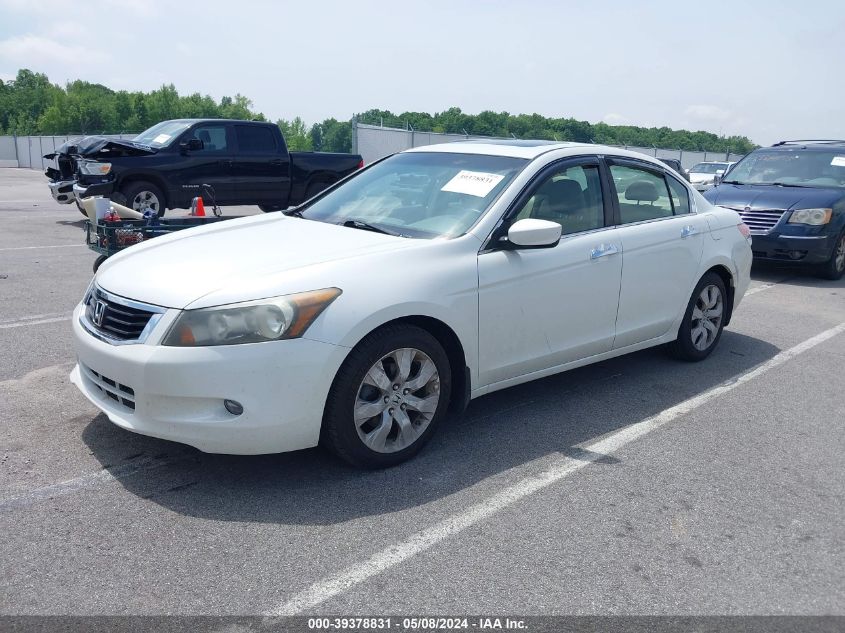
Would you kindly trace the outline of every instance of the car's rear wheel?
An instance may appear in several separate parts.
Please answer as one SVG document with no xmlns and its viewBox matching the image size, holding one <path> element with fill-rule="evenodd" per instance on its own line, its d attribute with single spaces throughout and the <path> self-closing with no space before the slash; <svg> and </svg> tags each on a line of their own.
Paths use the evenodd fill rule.
<svg viewBox="0 0 845 633">
<path fill-rule="evenodd" d="M 447 411 L 451 390 L 450 367 L 446 353 L 435 337 L 423 329 L 409 325 L 394 325 L 384 327 L 369 335 L 352 350 L 335 378 L 327 400 L 321 437 L 322 443 L 336 454 L 353 465 L 369 468 L 381 468 L 397 464 L 415 455 L 430 438 Z"/>
<path fill-rule="evenodd" d="M 832 280 L 839 280 L 845 273 L 845 231 L 838 236 L 833 252 L 829 261 L 821 265 L 819 271 L 819 275 L 824 278 Z"/>
<path fill-rule="evenodd" d="M 701 279 L 693 292 L 679 329 L 677 339 L 668 345 L 667 349 L 674 358 L 690 361 L 699 361 L 709 356 L 719 342 L 724 326 L 724 321 L 727 314 L 727 293 L 723 279 L 714 273 L 707 273 Z"/>
</svg>

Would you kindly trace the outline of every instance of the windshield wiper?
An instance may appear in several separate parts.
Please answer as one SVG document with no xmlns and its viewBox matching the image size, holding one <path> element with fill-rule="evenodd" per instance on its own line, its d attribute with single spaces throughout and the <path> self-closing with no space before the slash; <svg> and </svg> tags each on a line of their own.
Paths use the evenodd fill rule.
<svg viewBox="0 0 845 633">
<path fill-rule="evenodd" d="M 805 185 L 793 183 L 777 182 L 773 182 L 772 185 L 786 187 L 812 188 L 814 188 L 810 185 Z"/>
<path fill-rule="evenodd" d="M 400 234 L 393 232 L 366 222 L 354 219 L 348 219 L 339 224 L 342 226 L 375 232 L 388 235 L 402 237 Z"/>
<path fill-rule="evenodd" d="M 722 180 L 720 184 L 747 184 L 736 180 Z"/>
<path fill-rule="evenodd" d="M 292 208 L 294 209 L 290 209 L 282 211 L 283 214 L 287 216 L 293 216 L 297 217 L 302 218 L 304 217 L 301 211 L 297 208 Z"/>
</svg>

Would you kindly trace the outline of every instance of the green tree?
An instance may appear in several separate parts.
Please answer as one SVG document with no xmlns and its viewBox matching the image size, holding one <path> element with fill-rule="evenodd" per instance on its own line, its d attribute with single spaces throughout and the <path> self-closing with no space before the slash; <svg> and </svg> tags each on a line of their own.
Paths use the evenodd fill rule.
<svg viewBox="0 0 845 633">
<path fill-rule="evenodd" d="M 313 148 L 313 140 L 306 123 L 298 116 L 291 121 L 287 121 L 281 118 L 277 122 L 285 138 L 289 151 L 311 151 Z"/>
</svg>

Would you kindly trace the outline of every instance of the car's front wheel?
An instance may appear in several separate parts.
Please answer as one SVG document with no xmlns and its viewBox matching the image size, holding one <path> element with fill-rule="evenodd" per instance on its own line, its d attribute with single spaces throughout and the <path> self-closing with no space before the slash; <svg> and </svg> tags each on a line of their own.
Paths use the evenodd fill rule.
<svg viewBox="0 0 845 633">
<path fill-rule="evenodd" d="M 165 197 L 160 188 L 152 183 L 144 181 L 135 181 L 130 183 L 121 189 L 119 193 L 112 195 L 113 201 L 128 207 L 142 214 L 147 211 L 151 211 L 155 213 L 160 217 L 164 215 L 166 207 L 165 202 Z"/>
<path fill-rule="evenodd" d="M 842 278 L 845 273 L 845 231 L 838 236 L 833 252 L 829 261 L 821 265 L 819 272 L 820 276 L 826 279 L 835 280 Z"/>
<path fill-rule="evenodd" d="M 689 361 L 700 361 L 710 355 L 720 339 L 724 326 L 724 321 L 727 314 L 727 292 L 722 278 L 714 273 L 707 273 L 702 277 L 692 294 L 679 329 L 677 339 L 668 345 L 667 349 L 673 357 Z"/>
<path fill-rule="evenodd" d="M 340 457 L 354 465 L 369 468 L 381 468 L 400 463 L 415 455 L 431 437 L 447 410 L 451 391 L 451 375 L 448 357 L 437 339 L 422 328 L 402 324 L 383 327 L 367 336 L 352 350 L 336 376 L 327 400 L 321 436 L 322 443 Z"/>
</svg>

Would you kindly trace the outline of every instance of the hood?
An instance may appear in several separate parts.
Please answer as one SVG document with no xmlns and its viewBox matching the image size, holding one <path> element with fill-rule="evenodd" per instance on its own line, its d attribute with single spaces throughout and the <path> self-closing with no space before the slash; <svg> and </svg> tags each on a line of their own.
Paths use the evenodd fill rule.
<svg viewBox="0 0 845 633">
<path fill-rule="evenodd" d="M 297 218 L 276 213 L 216 222 L 205 226 L 178 231 L 126 249 L 103 263 L 96 276 L 98 285 L 109 292 L 131 299 L 168 308 L 196 307 L 236 302 L 316 289 L 308 286 L 314 274 L 320 274 L 320 288 L 335 285 L 338 274 L 332 275 L 333 266 L 342 266 L 352 259 L 411 247 L 420 241 Z"/>
<path fill-rule="evenodd" d="M 796 208 L 831 208 L 845 196 L 845 190 L 836 188 L 823 188 L 795 187 L 768 185 L 737 185 L 723 183 L 703 194 L 708 201 L 715 205 L 739 209 L 743 209 L 747 206 L 753 209 L 767 209 L 786 210 Z"/>
<path fill-rule="evenodd" d="M 113 139 L 100 136 L 88 136 L 82 138 L 69 141 L 56 148 L 55 152 L 44 155 L 45 159 L 51 160 L 59 155 L 72 155 L 93 158 L 106 158 L 118 156 L 132 156 L 156 154 L 157 150 L 151 147 L 129 140 Z"/>
</svg>

